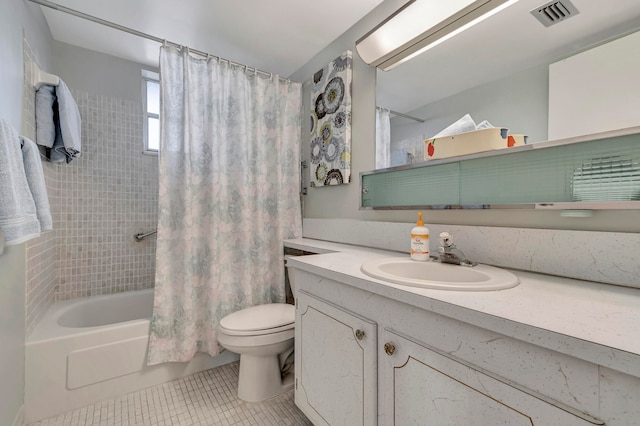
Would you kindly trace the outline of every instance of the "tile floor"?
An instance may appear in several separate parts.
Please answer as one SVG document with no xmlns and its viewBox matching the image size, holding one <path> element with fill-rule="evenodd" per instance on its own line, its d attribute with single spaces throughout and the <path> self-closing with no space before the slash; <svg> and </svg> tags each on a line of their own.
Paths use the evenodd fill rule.
<svg viewBox="0 0 640 426">
<path fill-rule="evenodd" d="M 189 376 L 69 412 L 31 424 L 30 426 L 200 426 L 234 425 L 251 426 L 313 425 L 293 403 L 293 390 L 267 401 L 259 403 L 247 403 L 237 398 L 238 361 L 214 369 L 208 370 Z"/>
</svg>

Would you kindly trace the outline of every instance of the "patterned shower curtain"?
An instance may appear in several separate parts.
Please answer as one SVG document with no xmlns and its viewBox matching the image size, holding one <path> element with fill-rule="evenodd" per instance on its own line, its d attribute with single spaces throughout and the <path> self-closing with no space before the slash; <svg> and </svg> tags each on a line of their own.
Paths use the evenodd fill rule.
<svg viewBox="0 0 640 426">
<path fill-rule="evenodd" d="M 391 151 L 390 144 L 391 146 L 390 125 L 390 110 L 379 107 L 376 107 L 376 161 L 375 168 L 378 169 L 387 168 L 391 166 Z"/>
<path fill-rule="evenodd" d="M 217 329 L 220 319 L 231 312 L 250 306 L 284 300 L 283 239 L 301 236 L 300 183 L 300 154 L 302 91 L 300 83 L 286 82 L 276 76 L 267 78 L 215 59 L 202 59 L 191 56 L 187 49 L 163 46 L 160 55 L 161 83 L 161 137 L 159 159 L 159 201 L 154 309 L 151 323 L 148 364 L 190 360 L 199 352 L 218 354 Z"/>
</svg>

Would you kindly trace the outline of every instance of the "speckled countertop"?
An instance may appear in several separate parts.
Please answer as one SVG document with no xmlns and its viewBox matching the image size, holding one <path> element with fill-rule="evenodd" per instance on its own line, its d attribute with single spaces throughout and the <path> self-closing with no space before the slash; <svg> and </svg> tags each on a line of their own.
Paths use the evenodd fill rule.
<svg viewBox="0 0 640 426">
<path fill-rule="evenodd" d="M 285 241 L 285 246 L 321 254 L 289 258 L 288 264 L 293 267 L 398 301 L 487 329 L 508 336 L 629 374 L 640 377 L 640 289 L 603 284 L 515 270 L 511 270 L 520 280 L 518 287 L 497 291 L 453 291 L 416 288 L 394 284 L 372 278 L 361 272 L 360 267 L 363 262 L 377 258 L 409 256 L 401 253 L 304 238 Z"/>
</svg>

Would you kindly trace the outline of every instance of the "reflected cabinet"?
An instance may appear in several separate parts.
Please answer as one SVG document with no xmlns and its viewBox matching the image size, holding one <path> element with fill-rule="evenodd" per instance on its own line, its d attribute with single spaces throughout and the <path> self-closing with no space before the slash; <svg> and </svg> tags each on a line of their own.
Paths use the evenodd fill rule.
<svg viewBox="0 0 640 426">
<path fill-rule="evenodd" d="M 481 153 L 426 162 L 416 165 L 361 173 L 361 209 L 457 208 L 616 209 L 640 209 L 640 127 L 626 129 Z"/>
</svg>

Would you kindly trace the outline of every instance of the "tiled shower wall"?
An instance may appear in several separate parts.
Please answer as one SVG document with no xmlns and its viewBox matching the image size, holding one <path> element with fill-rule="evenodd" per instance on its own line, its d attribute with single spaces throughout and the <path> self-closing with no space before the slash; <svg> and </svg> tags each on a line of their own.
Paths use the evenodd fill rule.
<svg viewBox="0 0 640 426">
<path fill-rule="evenodd" d="M 82 117 L 82 156 L 67 164 L 52 164 L 43 159 L 43 163 L 55 229 L 27 244 L 27 332 L 31 331 L 48 306 L 54 301 L 101 294 L 106 294 L 153 287 L 155 270 L 155 235 L 137 243 L 134 234 L 156 230 L 158 182 L 157 156 L 143 154 L 143 114 L 142 103 L 74 90 L 71 88 Z M 26 82 L 24 91 L 25 103 L 25 134 L 35 140 L 34 90 Z M 29 72 L 34 59 L 29 47 L 25 41 L 25 75 Z"/>
<path fill-rule="evenodd" d="M 82 116 L 83 148 L 82 157 L 58 167 L 61 204 L 59 230 L 56 246 L 56 264 L 57 282 L 54 299 L 63 300 L 153 287 L 155 270 L 155 235 L 137 243 L 134 234 L 156 230 L 158 182 L 157 156 L 143 154 L 143 116 L 141 103 L 72 90 Z"/>
<path fill-rule="evenodd" d="M 44 312 L 54 300 L 56 274 L 55 269 L 56 243 L 60 218 L 59 207 L 61 203 L 58 196 L 59 180 L 56 165 L 43 160 L 42 164 L 54 225 L 54 230 L 42 233 L 40 237 L 30 240 L 26 243 L 27 271 L 26 302 L 26 331 L 28 335 Z M 31 83 L 31 75 L 32 67 L 37 63 L 36 56 L 27 41 L 23 36 L 24 74 L 23 99 L 23 126 L 22 133 L 31 140 L 36 141 L 35 116 L 35 108 L 34 103 L 35 93 Z"/>
</svg>

